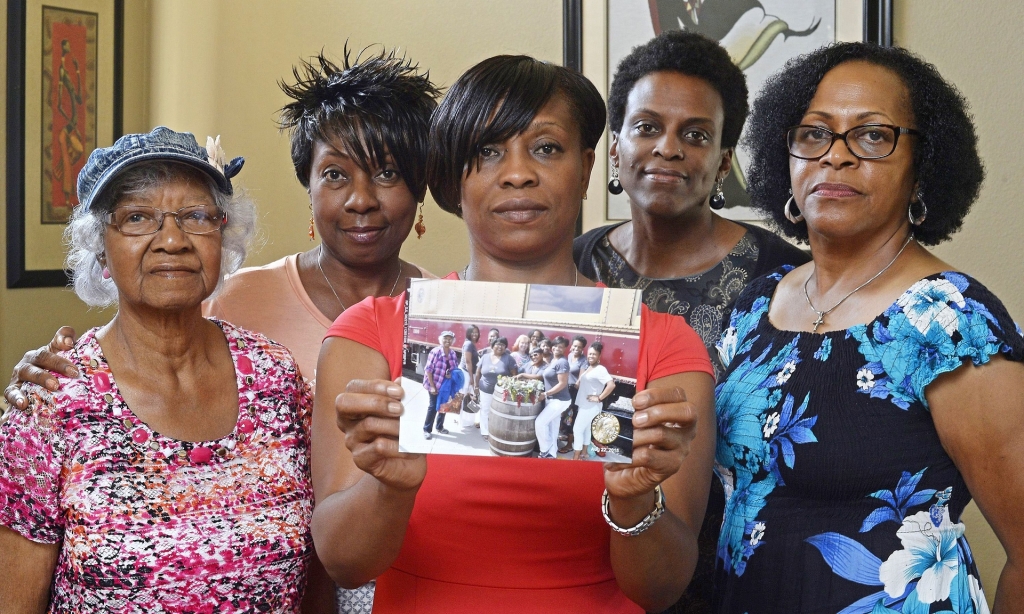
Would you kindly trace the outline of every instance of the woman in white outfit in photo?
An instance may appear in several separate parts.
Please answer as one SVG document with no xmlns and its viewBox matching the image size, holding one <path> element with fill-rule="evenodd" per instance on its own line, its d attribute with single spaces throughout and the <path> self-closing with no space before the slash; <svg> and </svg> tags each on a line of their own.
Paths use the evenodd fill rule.
<svg viewBox="0 0 1024 614">
<path fill-rule="evenodd" d="M 557 454 L 557 440 L 560 417 L 572 402 L 568 387 L 569 363 L 565 356 L 568 340 L 560 336 L 553 339 L 551 345 L 552 359 L 539 375 L 520 375 L 520 377 L 532 379 L 542 379 L 546 389 L 540 396 L 545 402 L 545 407 L 536 419 L 535 426 L 540 452 L 540 458 L 555 458 Z"/>
<path fill-rule="evenodd" d="M 602 342 L 593 342 L 587 353 L 588 368 L 579 375 L 576 403 L 578 410 L 573 429 L 573 460 L 581 460 L 585 445 L 591 441 L 591 426 L 593 419 L 602 411 L 603 401 L 615 390 L 615 383 L 608 371 L 600 362 L 603 346 Z"/>
</svg>

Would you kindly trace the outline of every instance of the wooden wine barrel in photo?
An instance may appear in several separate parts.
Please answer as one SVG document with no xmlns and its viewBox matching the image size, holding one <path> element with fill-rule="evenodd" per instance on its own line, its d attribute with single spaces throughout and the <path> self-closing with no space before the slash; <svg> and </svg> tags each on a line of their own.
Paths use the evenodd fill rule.
<svg viewBox="0 0 1024 614">
<path fill-rule="evenodd" d="M 536 442 L 535 419 L 543 410 L 544 402 L 517 405 L 514 401 L 502 401 L 500 391 L 496 390 L 491 406 L 488 421 L 490 448 L 498 456 L 528 456 L 533 452 Z"/>
</svg>

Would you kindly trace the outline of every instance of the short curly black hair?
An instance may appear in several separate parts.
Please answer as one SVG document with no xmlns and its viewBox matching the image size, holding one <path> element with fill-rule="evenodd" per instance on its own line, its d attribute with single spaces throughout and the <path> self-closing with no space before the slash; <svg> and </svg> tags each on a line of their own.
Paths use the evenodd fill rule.
<svg viewBox="0 0 1024 614">
<path fill-rule="evenodd" d="M 366 48 L 353 59 L 346 43 L 340 66 L 326 58 L 323 53 L 293 68 L 294 83 L 279 82 L 280 87 L 292 101 L 281 109 L 279 125 L 290 132 L 291 155 L 297 178 L 304 187 L 309 188 L 314 143 L 339 138 L 357 163 L 369 173 L 371 165 L 380 166 L 389 153 L 401 176 L 418 201 L 422 201 L 426 191 L 426 174 L 425 169 L 430 118 L 441 91 L 431 83 L 428 73 L 394 51 L 381 50 L 379 54 L 368 54 Z"/>
<path fill-rule="evenodd" d="M 627 99 L 636 82 L 651 73 L 662 71 L 673 71 L 705 80 L 718 92 L 722 100 L 724 118 L 722 138 L 723 149 L 736 147 L 749 111 L 747 82 L 742 71 L 731 59 L 727 51 L 716 42 L 700 34 L 678 30 L 664 32 L 645 43 L 634 48 L 619 64 L 613 79 L 608 101 L 609 127 L 614 134 L 620 132 L 624 119 Z"/>
<path fill-rule="evenodd" d="M 596 87 L 578 71 L 522 55 L 501 55 L 484 60 L 469 69 L 453 84 L 431 120 L 430 133 L 430 150 L 427 163 L 428 186 L 434 199 L 442 209 L 461 217 L 461 188 L 465 173 L 475 170 L 482 146 L 502 142 L 526 130 L 542 107 L 557 94 L 563 96 L 570 106 L 579 129 L 581 144 L 584 148 L 594 149 L 603 133 L 606 116 L 604 103 Z"/>
<path fill-rule="evenodd" d="M 754 103 L 743 144 L 748 149 L 751 162 L 747 177 L 752 206 L 762 211 L 780 233 L 804 242 L 809 238 L 806 223 L 792 224 L 785 218 L 784 207 L 790 196 L 789 154 L 785 139 L 786 128 L 799 124 L 825 74 L 840 64 L 851 61 L 868 62 L 893 71 L 905 84 L 919 135 L 914 144 L 914 165 L 919 188 L 927 209 L 926 221 L 913 229 L 915 237 L 923 245 L 935 245 L 947 239 L 961 227 L 963 220 L 977 197 L 984 178 L 984 169 L 977 150 L 977 137 L 967 101 L 953 85 L 945 81 L 934 66 L 903 48 L 880 46 L 868 43 L 837 43 L 788 61 L 782 70 L 769 79 Z"/>
</svg>

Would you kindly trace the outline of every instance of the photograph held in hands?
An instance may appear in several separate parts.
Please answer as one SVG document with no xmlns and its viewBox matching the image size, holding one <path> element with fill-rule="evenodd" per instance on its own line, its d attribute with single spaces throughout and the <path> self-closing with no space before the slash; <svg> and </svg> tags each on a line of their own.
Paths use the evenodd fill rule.
<svg viewBox="0 0 1024 614">
<path fill-rule="evenodd" d="M 410 281 L 406 301 L 402 384 L 405 390 L 399 440 L 402 452 L 486 456 L 529 457 L 630 463 L 632 453 L 632 398 L 636 391 L 639 344 L 641 292 L 634 290 L 434 279 Z M 479 331 L 489 331 L 485 340 Z"/>
</svg>

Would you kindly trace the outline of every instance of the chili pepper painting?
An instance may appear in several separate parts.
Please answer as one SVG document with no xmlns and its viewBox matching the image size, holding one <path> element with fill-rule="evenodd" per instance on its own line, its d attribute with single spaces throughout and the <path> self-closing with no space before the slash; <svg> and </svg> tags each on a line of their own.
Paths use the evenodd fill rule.
<svg viewBox="0 0 1024 614">
<path fill-rule="evenodd" d="M 76 188 L 77 177 L 91 151 L 96 148 L 97 134 L 96 118 L 97 98 L 96 78 L 97 64 L 97 14 L 43 6 L 42 65 L 42 124 L 41 223 L 66 223 L 77 201 Z"/>
</svg>

